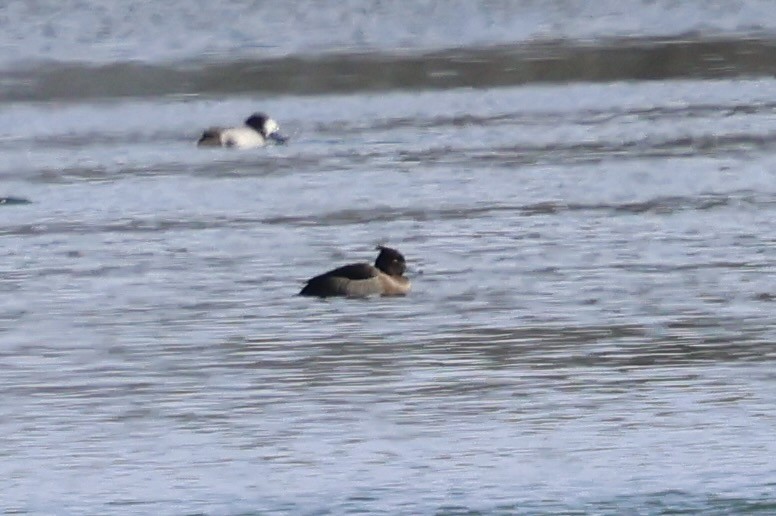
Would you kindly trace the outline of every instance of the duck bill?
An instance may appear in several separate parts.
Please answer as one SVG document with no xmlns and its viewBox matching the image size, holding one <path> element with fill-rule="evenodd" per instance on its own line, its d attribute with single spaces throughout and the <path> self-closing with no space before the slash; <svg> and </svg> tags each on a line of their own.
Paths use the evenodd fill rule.
<svg viewBox="0 0 776 516">
<path fill-rule="evenodd" d="M 277 132 L 275 132 L 268 135 L 269 139 L 273 140 L 276 144 L 280 144 L 280 145 L 284 144 L 288 141 L 288 137 L 285 136 Z"/>
</svg>

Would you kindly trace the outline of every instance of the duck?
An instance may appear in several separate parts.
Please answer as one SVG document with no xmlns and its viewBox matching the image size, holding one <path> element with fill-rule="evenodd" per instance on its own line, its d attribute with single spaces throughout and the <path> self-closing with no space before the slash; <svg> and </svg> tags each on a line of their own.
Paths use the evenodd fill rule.
<svg viewBox="0 0 776 516">
<path fill-rule="evenodd" d="M 243 126 L 226 128 L 218 127 L 212 127 L 205 130 L 197 142 L 197 147 L 223 147 L 243 149 L 254 148 L 263 146 L 270 140 L 278 144 L 284 144 L 289 139 L 280 133 L 278 123 L 264 113 L 256 112 L 246 119 Z"/>
<path fill-rule="evenodd" d="M 374 295 L 387 296 L 403 296 L 409 293 L 411 286 L 410 280 L 404 276 L 406 265 L 405 257 L 398 250 L 383 246 L 377 246 L 378 254 L 374 266 L 368 263 L 356 263 L 345 265 L 314 277 L 307 281 L 299 294 L 303 296 L 330 297 L 338 296 L 351 297 L 366 297 Z"/>
<path fill-rule="evenodd" d="M 33 203 L 29 199 L 18 197 L 0 197 L 0 205 L 9 205 L 28 204 Z"/>
</svg>

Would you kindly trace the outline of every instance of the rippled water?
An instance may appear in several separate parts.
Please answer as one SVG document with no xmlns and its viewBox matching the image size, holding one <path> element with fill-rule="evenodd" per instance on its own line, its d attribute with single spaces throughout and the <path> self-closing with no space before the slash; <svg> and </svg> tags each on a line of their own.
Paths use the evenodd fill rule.
<svg viewBox="0 0 776 516">
<path fill-rule="evenodd" d="M 27 514 L 338 514 L 352 512 L 398 514 L 554 513 L 558 514 L 776 513 L 775 375 L 776 83 L 772 76 L 773 12 L 770 2 L 631 2 L 458 2 L 343 3 L 315 10 L 308 3 L 167 3 L 11 2 L 1 8 L 0 170 L 0 511 Z M 378 243 L 396 246 L 409 260 L 414 289 L 408 298 L 318 301 L 295 296 L 305 279 L 338 264 L 373 260 Z M 293 138 L 288 145 L 244 152 L 193 147 L 203 127 L 240 121 L 256 109 L 270 113 Z"/>
</svg>

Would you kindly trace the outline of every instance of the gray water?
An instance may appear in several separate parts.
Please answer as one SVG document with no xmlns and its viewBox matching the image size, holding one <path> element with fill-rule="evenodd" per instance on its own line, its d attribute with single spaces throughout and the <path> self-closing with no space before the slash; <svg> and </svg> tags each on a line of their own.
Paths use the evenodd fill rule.
<svg viewBox="0 0 776 516">
<path fill-rule="evenodd" d="M 451 2 L 397 2 L 184 2 L 9 2 L 0 7 L 0 195 L 0 398 L 0 511 L 24 514 L 512 514 L 776 513 L 776 324 L 772 321 L 776 296 L 776 79 L 776 10 L 769 1 Z M 340 264 L 374 260 L 376 244 L 393 245 L 407 256 L 414 287 L 408 298 L 321 301 L 295 296 L 305 279 Z M 292 138 L 288 145 L 241 152 L 193 146 L 203 127 L 239 122 L 257 109 L 271 114 Z"/>
</svg>

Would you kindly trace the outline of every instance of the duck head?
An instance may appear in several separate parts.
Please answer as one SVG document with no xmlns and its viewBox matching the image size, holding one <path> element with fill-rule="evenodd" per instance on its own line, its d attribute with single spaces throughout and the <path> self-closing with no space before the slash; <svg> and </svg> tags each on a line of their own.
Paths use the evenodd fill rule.
<svg viewBox="0 0 776 516">
<path fill-rule="evenodd" d="M 377 246 L 377 248 L 380 252 L 375 262 L 375 267 L 379 269 L 390 276 L 401 277 L 406 270 L 406 262 L 404 256 L 398 251 L 394 249 L 382 246 Z"/>
<path fill-rule="evenodd" d="M 266 140 L 270 139 L 279 144 L 284 144 L 289 139 L 280 133 L 278 123 L 263 113 L 253 113 L 245 122 L 245 124 L 260 133 Z"/>
</svg>

